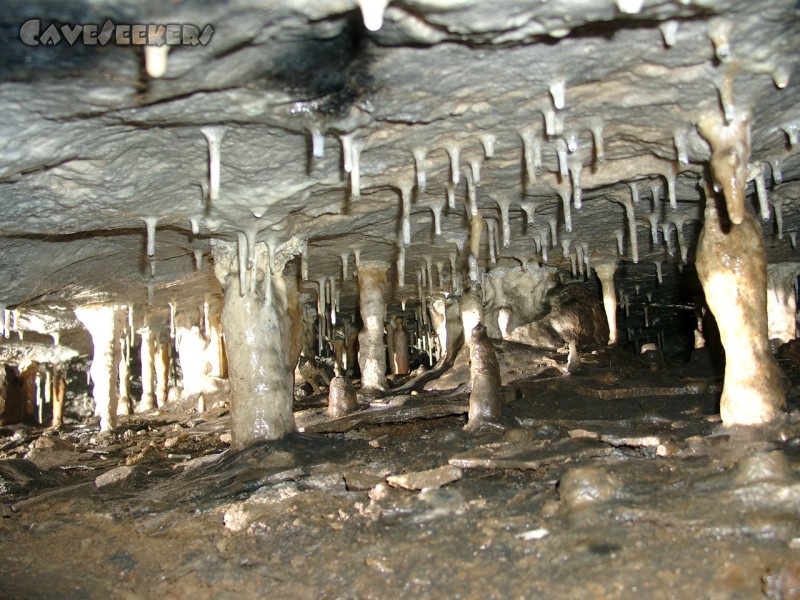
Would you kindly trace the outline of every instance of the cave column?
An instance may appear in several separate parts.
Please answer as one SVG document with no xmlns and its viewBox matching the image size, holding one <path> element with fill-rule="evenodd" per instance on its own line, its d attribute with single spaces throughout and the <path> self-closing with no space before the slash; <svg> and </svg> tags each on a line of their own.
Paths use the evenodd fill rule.
<svg viewBox="0 0 800 600">
<path fill-rule="evenodd" d="M 608 345 L 614 345 L 617 341 L 617 325 L 616 321 L 617 303 L 615 288 L 614 276 L 617 266 L 616 260 L 609 262 L 601 262 L 593 266 L 601 284 L 604 308 L 609 328 L 609 338 Z"/>
<path fill-rule="evenodd" d="M 100 417 L 100 431 L 112 431 L 116 424 L 118 397 L 118 367 L 122 352 L 118 342 L 127 318 L 127 311 L 116 305 L 89 305 L 74 309 L 76 316 L 84 325 L 92 337 L 93 349 L 93 356 L 90 374 L 93 385 L 92 395 L 95 402 L 95 414 Z"/>
<path fill-rule="evenodd" d="M 154 369 L 155 337 L 153 331 L 147 323 L 140 331 L 141 343 L 140 349 L 141 371 L 141 380 L 142 394 L 139 406 L 137 411 L 142 412 L 153 409 L 155 405 L 154 384 Z"/>
<path fill-rule="evenodd" d="M 208 360 L 210 367 L 210 376 L 218 378 L 226 377 L 227 371 L 224 342 L 220 329 L 220 317 L 217 310 L 211 312 L 209 308 L 208 321 L 208 343 L 207 350 Z"/>
<path fill-rule="evenodd" d="M 53 404 L 52 427 L 56 429 L 61 427 L 63 423 L 63 414 L 66 390 L 66 378 L 63 369 L 56 366 L 53 370 L 52 381 L 53 391 L 52 400 Z"/>
<path fill-rule="evenodd" d="M 171 358 L 171 341 L 169 337 L 165 335 L 159 336 L 155 346 L 154 357 L 155 379 L 154 390 L 156 406 L 160 408 L 166 404 L 168 396 L 169 386 L 169 377 Z"/>
<path fill-rule="evenodd" d="M 185 316 L 181 315 L 178 319 L 179 323 L 176 328 L 175 342 L 182 373 L 183 398 L 196 402 L 198 411 L 205 410 L 204 394 L 206 385 L 206 377 L 210 370 L 210 366 L 205 356 L 206 344 L 198 326 L 190 323 Z"/>
<path fill-rule="evenodd" d="M 726 425 L 756 425 L 773 421 L 786 404 L 778 368 L 770 351 L 767 322 L 767 279 L 766 262 L 760 225 L 755 216 L 746 210 L 738 214 L 739 223 L 723 222 L 717 206 L 717 197 L 707 185 L 704 224 L 698 242 L 696 264 L 697 272 L 705 293 L 707 305 L 715 317 L 726 356 L 725 372 L 720 407 L 722 422 Z"/>
<path fill-rule="evenodd" d="M 122 334 L 117 342 L 120 347 L 120 358 L 118 366 L 118 390 L 119 388 L 118 410 L 117 415 L 129 415 L 133 413 L 133 408 L 132 401 L 130 397 L 130 370 L 129 361 L 130 353 L 129 336 L 127 330 L 123 330 Z"/>
<path fill-rule="evenodd" d="M 800 272 L 800 264 L 796 263 L 767 264 L 767 299 L 768 335 L 770 340 L 778 340 L 781 345 L 797 338 L 796 304 L 796 285 L 797 277 Z"/>
<path fill-rule="evenodd" d="M 384 343 L 384 324 L 386 309 L 384 299 L 384 292 L 387 276 L 388 263 L 381 261 L 365 261 L 361 260 L 358 269 L 359 305 L 364 326 L 358 336 L 359 346 L 359 364 L 361 372 L 362 389 L 370 391 L 383 391 L 387 389 L 385 376 L 386 370 L 386 349 Z"/>
<path fill-rule="evenodd" d="M 226 343 L 230 386 L 232 447 L 241 449 L 260 441 L 278 439 L 295 430 L 294 416 L 292 411 L 294 378 L 292 333 L 297 329 L 302 335 L 302 322 L 291 323 L 290 299 L 283 273 L 285 261 L 273 256 L 268 267 L 261 251 L 247 270 L 251 277 L 264 276 L 255 286 L 241 285 L 238 269 L 240 263 L 236 246 L 218 240 L 214 247 L 215 274 L 225 289 L 221 323 Z M 299 302 L 295 313 L 300 314 Z M 297 301 L 298 297 L 296 293 L 292 296 Z"/>
</svg>

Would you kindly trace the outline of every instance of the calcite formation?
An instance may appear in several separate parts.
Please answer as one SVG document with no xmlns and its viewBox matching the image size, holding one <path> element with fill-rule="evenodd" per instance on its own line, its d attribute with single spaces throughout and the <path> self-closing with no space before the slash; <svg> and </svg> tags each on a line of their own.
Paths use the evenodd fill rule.
<svg viewBox="0 0 800 600">
<path fill-rule="evenodd" d="M 641 345 L 655 342 L 666 356 L 687 354 L 694 345 L 684 314 L 704 309 L 700 286 L 718 323 L 729 309 L 756 313 L 719 327 L 730 373 L 739 368 L 768 387 L 746 411 L 731 408 L 746 383 L 727 376 L 722 398 L 724 422 L 763 423 L 777 418 L 781 404 L 768 345 L 795 338 L 796 274 L 796 250 L 800 132 L 798 11 L 792 0 L 763 3 L 617 0 L 485 3 L 474 0 L 327 0 L 265 4 L 184 2 L 156 8 L 119 0 L 35 16 L 16 4 L 6 13 L 0 85 L 3 225 L 0 229 L 0 307 L 3 360 L 12 371 L 30 359 L 40 364 L 24 397 L 27 420 L 41 421 L 36 397 L 52 394 L 71 355 L 91 356 L 96 413 L 104 430 L 113 429 L 118 409 L 148 411 L 178 397 L 171 384 L 202 411 L 208 388 L 229 377 L 235 447 L 293 432 L 294 371 L 299 357 L 325 374 L 315 386 L 328 385 L 331 363 L 372 396 L 386 393 L 420 365 L 446 372 L 480 323 L 489 338 L 571 352 L 573 357 L 608 343 L 638 353 Z M 138 23 L 174 23 L 197 36 L 167 45 L 93 39 L 84 24 L 105 22 L 111 13 Z M 708 177 L 724 205 L 710 225 L 702 186 Z M 752 348 L 733 341 L 753 338 Z"/>
</svg>

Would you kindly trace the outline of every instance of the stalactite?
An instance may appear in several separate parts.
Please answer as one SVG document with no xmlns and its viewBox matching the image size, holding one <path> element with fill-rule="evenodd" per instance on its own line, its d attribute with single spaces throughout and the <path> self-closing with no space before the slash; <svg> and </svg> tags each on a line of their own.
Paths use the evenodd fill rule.
<svg viewBox="0 0 800 600">
<path fill-rule="evenodd" d="M 657 280 L 659 285 L 663 283 L 662 272 L 662 262 L 660 261 L 654 261 L 654 266 L 655 264 L 656 270 Z"/>
<path fill-rule="evenodd" d="M 613 232 L 616 239 L 618 254 L 621 257 L 624 253 L 624 230 L 618 229 Z"/>
<path fill-rule="evenodd" d="M 764 166 L 762 163 L 758 163 L 748 168 L 748 180 L 754 180 L 756 189 L 756 193 L 759 205 L 762 220 L 769 221 L 770 215 L 769 202 L 765 183 Z"/>
<path fill-rule="evenodd" d="M 563 110 L 566 106 L 566 85 L 564 80 L 559 80 L 551 83 L 549 89 L 552 99 L 554 108 L 557 110 Z"/>
<path fill-rule="evenodd" d="M 521 202 L 520 205 L 521 210 L 524 212 L 526 218 L 526 222 L 528 226 L 532 226 L 534 223 L 534 219 L 536 204 L 532 199 L 531 201 Z"/>
<path fill-rule="evenodd" d="M 370 31 L 378 31 L 383 26 L 384 12 L 390 0 L 356 0 L 361 11 L 365 28 Z"/>
<path fill-rule="evenodd" d="M 208 197 L 210 202 L 213 203 L 217 201 L 219 197 L 221 164 L 221 145 L 225 132 L 225 128 L 217 126 L 209 126 L 201 128 L 201 131 L 206 138 L 208 146 L 209 158 L 209 188 Z"/>
<path fill-rule="evenodd" d="M 492 158 L 494 155 L 496 140 L 496 136 L 492 134 L 488 133 L 484 133 L 481 137 L 481 142 L 483 146 L 484 150 L 484 154 L 486 158 Z"/>
<path fill-rule="evenodd" d="M 144 46 L 144 59 L 147 75 L 154 79 L 158 79 L 166 73 L 168 66 L 168 56 L 171 46 L 164 44 L 159 46 L 149 44 Z"/>
<path fill-rule="evenodd" d="M 534 153 L 533 149 L 535 142 L 535 133 L 533 127 L 529 126 L 520 131 L 519 134 L 523 144 L 523 157 L 527 181 L 529 186 L 533 186 L 537 180 L 537 175 L 534 164 Z"/>
<path fill-rule="evenodd" d="M 471 172 L 467 171 L 465 173 L 468 200 L 467 207 L 467 215 L 471 220 L 478 213 L 477 194 L 477 187 L 472 178 Z"/>
<path fill-rule="evenodd" d="M 497 260 L 496 246 L 495 242 L 496 224 L 495 220 L 492 218 L 485 219 L 488 232 L 488 237 L 487 242 L 489 253 L 489 258 L 492 265 L 496 264 Z"/>
<path fill-rule="evenodd" d="M 511 232 L 509 218 L 509 209 L 510 201 L 504 197 L 496 201 L 500 210 L 502 238 L 502 246 L 505 248 L 509 248 L 511 243 Z"/>
<path fill-rule="evenodd" d="M 686 140 L 687 132 L 683 128 L 674 132 L 673 139 L 676 151 L 676 157 L 679 163 L 683 165 L 688 165 L 689 161 L 686 144 Z"/>
<path fill-rule="evenodd" d="M 592 121 L 590 128 L 593 136 L 595 152 L 595 159 L 597 164 L 602 164 L 605 162 L 604 143 L 603 131 L 604 127 L 602 119 L 596 119 Z"/>
<path fill-rule="evenodd" d="M 569 163 L 569 167 L 571 178 L 573 198 L 574 205 L 576 209 L 581 209 L 582 205 L 581 172 L 583 167 L 581 159 L 579 156 L 574 156 Z"/>
<path fill-rule="evenodd" d="M 460 144 L 453 142 L 446 144 L 445 149 L 450 159 L 451 177 L 451 182 L 457 185 L 460 180 L 460 168 L 459 164 Z"/>
<path fill-rule="evenodd" d="M 415 163 L 417 187 L 420 193 L 424 193 L 426 189 L 426 168 L 425 163 L 427 151 L 426 147 L 417 147 L 412 150 L 412 153 Z"/>
<path fill-rule="evenodd" d="M 677 40 L 677 36 L 679 27 L 679 21 L 672 19 L 661 22 L 658 26 L 663 38 L 665 46 L 670 47 L 674 46 Z"/>
<path fill-rule="evenodd" d="M 562 186 L 559 192 L 561 198 L 565 229 L 568 233 L 572 231 L 572 222 L 569 190 L 566 186 Z"/>
<path fill-rule="evenodd" d="M 647 215 L 647 219 L 650 226 L 651 232 L 652 248 L 654 249 L 658 248 L 659 244 L 658 229 L 658 221 L 659 217 L 658 213 L 654 212 Z"/>
</svg>

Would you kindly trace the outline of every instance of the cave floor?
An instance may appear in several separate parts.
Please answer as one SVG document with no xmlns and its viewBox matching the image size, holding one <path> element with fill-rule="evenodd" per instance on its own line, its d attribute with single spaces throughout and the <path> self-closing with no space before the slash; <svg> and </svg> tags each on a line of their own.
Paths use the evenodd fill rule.
<svg viewBox="0 0 800 600">
<path fill-rule="evenodd" d="M 467 394 L 408 393 L 378 399 L 356 417 L 327 421 L 311 398 L 296 418 L 305 431 L 286 440 L 235 453 L 227 449 L 228 410 L 219 403 L 202 415 L 175 407 L 123 418 L 115 435 L 99 436 L 94 422 L 72 424 L 57 432 L 18 427 L 0 439 L 1 528 L 0 597 L 14 598 L 391 598 L 406 594 L 436 598 L 800 598 L 800 411 L 793 387 L 786 421 L 770 427 L 745 430 L 724 429 L 717 418 L 720 379 L 684 364 L 653 370 L 642 359 L 605 352 L 587 357 L 579 374 L 557 377 L 552 370 L 503 386 L 508 409 L 520 426 L 476 435 L 464 433 Z"/>
</svg>

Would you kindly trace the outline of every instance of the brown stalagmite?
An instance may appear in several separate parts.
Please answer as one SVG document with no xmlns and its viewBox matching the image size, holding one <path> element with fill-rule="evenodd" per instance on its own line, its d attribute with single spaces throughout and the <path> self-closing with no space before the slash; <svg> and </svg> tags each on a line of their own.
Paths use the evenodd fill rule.
<svg viewBox="0 0 800 600">
<path fill-rule="evenodd" d="M 503 405 L 500 393 L 501 385 L 500 368 L 494 348 L 482 324 L 478 323 L 472 330 L 469 340 L 471 393 L 469 399 L 468 421 L 465 427 L 466 431 L 475 431 L 485 425 L 502 427 L 503 413 Z"/>
<path fill-rule="evenodd" d="M 170 363 L 170 343 L 169 339 L 159 338 L 156 344 L 154 356 L 155 374 L 155 383 L 154 385 L 156 406 L 160 408 L 166 404 L 168 396 Z"/>
<path fill-rule="evenodd" d="M 52 428 L 60 428 L 63 423 L 63 414 L 66 390 L 66 379 L 64 371 L 60 368 L 53 369 L 53 407 Z"/>
<path fill-rule="evenodd" d="M 359 361 L 362 389 L 366 391 L 383 391 L 387 389 L 385 377 L 386 369 L 386 351 L 384 343 L 384 331 L 385 307 L 384 292 L 387 276 L 388 263 L 381 261 L 362 261 L 358 268 L 359 305 L 363 323 L 363 327 L 358 336 L 359 346 Z"/>
<path fill-rule="evenodd" d="M 410 369 L 409 364 L 409 351 L 408 336 L 406 332 L 403 318 L 397 317 L 395 323 L 394 334 L 393 338 L 395 367 L 396 374 L 401 375 L 408 374 Z"/>
<path fill-rule="evenodd" d="M 696 262 L 697 273 L 704 289 L 707 304 L 716 319 L 726 357 L 725 373 L 720 410 L 724 425 L 756 425 L 770 422 L 776 419 L 785 405 L 785 398 L 778 369 L 770 350 L 767 325 L 767 301 L 766 262 L 760 226 L 755 216 L 748 211 L 743 211 L 740 224 L 731 224 L 718 209 L 716 197 L 708 187 L 703 229 L 699 237 Z"/>
</svg>

